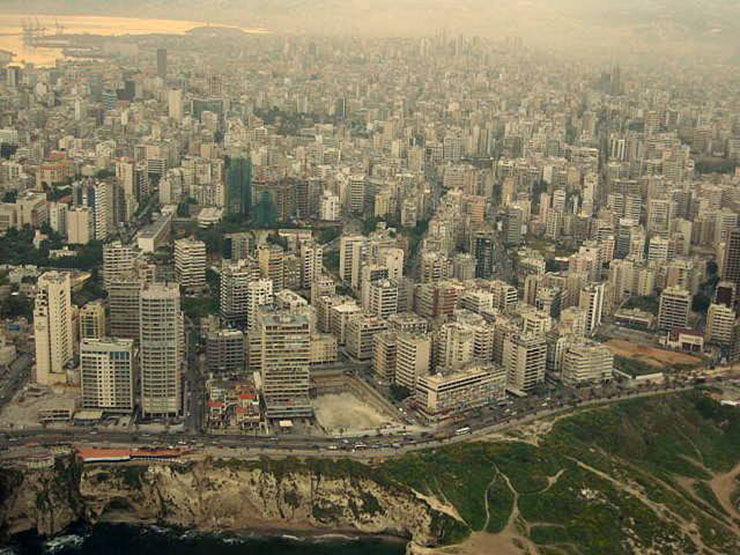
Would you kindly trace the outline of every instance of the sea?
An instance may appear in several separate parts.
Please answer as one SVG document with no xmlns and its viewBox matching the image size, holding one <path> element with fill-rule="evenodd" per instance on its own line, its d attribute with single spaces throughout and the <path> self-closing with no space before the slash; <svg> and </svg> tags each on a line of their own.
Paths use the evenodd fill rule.
<svg viewBox="0 0 740 555">
<path fill-rule="evenodd" d="M 138 35 L 156 33 L 182 35 L 194 28 L 208 25 L 207 23 L 194 21 L 144 18 L 76 15 L 26 14 L 0 12 L 0 55 L 9 57 L 12 63 L 23 65 L 30 63 L 38 67 L 53 67 L 58 59 L 65 59 L 62 49 L 34 46 L 26 43 L 23 39 L 24 26 L 38 29 L 39 36 L 54 36 L 63 41 L 65 35 L 87 34 L 105 36 Z M 247 33 L 263 33 L 267 31 L 262 28 L 248 28 L 229 26 Z"/>
<path fill-rule="evenodd" d="M 406 549 L 404 542 L 370 537 L 349 537 L 332 535 L 301 538 L 290 536 L 260 537 L 193 532 L 160 527 L 125 524 L 102 523 L 91 528 L 77 530 L 48 540 L 29 535 L 18 536 L 10 546 L 0 546 L 0 555 L 295 555 L 403 555 Z"/>
</svg>

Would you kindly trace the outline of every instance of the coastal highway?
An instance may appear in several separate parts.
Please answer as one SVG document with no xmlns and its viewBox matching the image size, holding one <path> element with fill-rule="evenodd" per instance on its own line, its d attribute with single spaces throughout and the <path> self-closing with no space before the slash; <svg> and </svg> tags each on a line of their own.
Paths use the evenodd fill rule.
<svg viewBox="0 0 740 555">
<path fill-rule="evenodd" d="M 22 445 L 37 444 L 72 443 L 78 445 L 105 447 L 177 446 L 190 448 L 208 455 L 236 458 L 253 458 L 261 456 L 273 456 L 348 457 L 360 459 L 386 458 L 421 449 L 433 448 L 452 443 L 465 441 L 488 434 L 501 431 L 582 408 L 608 404 L 625 400 L 691 389 L 704 384 L 705 378 L 700 378 L 700 383 L 693 379 L 684 379 L 661 385 L 648 385 L 630 389 L 584 390 L 577 396 L 566 401 L 552 397 L 547 402 L 547 396 L 526 398 L 503 409 L 484 410 L 476 419 L 424 432 L 389 435 L 370 435 L 359 438 L 312 437 L 292 435 L 271 436 L 255 435 L 207 435 L 187 432 L 158 434 L 97 430 L 81 428 L 69 429 L 45 429 L 14 431 L 0 434 L 0 449 Z M 711 380 L 718 382 L 739 377 L 736 371 L 728 369 Z M 469 427 L 471 432 L 458 436 L 455 431 L 463 426 Z"/>
</svg>

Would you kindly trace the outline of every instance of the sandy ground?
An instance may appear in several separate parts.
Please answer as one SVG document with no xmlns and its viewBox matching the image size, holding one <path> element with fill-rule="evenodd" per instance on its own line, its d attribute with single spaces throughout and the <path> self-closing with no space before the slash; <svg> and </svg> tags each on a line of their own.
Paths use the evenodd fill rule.
<svg viewBox="0 0 740 555">
<path fill-rule="evenodd" d="M 3 408 L 0 414 L 0 429 L 18 429 L 41 428 L 38 418 L 39 409 L 50 405 L 70 400 L 78 402 L 80 393 L 78 388 L 68 387 L 55 387 L 53 390 L 49 388 L 39 388 L 40 396 L 33 393 L 28 393 L 22 390 L 18 392 L 10 403 Z"/>
<path fill-rule="evenodd" d="M 717 474 L 709 483 L 719 502 L 730 515 L 733 515 L 733 521 L 736 525 L 735 529 L 740 533 L 738 522 L 738 518 L 740 518 L 740 514 L 733 504 L 731 500 L 732 495 L 739 486 L 737 480 L 740 475 L 740 462 L 730 472 L 723 474 Z"/>
<path fill-rule="evenodd" d="M 346 393 L 320 395 L 314 402 L 315 415 L 319 424 L 330 433 L 370 430 L 386 425 L 395 423 L 391 419 L 377 411 L 372 407 L 364 403 L 353 394 L 346 391 Z"/>
<path fill-rule="evenodd" d="M 462 543 L 458 545 L 440 548 L 422 548 L 414 546 L 411 551 L 411 555 L 523 555 L 536 553 L 522 539 L 518 534 L 506 530 L 501 533 L 493 535 L 483 532 L 474 533 Z"/>
<path fill-rule="evenodd" d="M 612 339 L 604 343 L 614 354 L 637 359 L 642 362 L 652 365 L 659 369 L 665 368 L 677 364 L 698 364 L 702 362 L 702 359 L 696 356 L 679 352 L 665 350 L 647 345 L 638 344 L 622 340 Z"/>
</svg>

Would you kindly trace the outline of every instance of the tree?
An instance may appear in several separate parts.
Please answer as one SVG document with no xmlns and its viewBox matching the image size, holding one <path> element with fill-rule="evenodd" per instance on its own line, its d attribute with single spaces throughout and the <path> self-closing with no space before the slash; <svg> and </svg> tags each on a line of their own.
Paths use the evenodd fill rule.
<svg viewBox="0 0 740 555">
<path fill-rule="evenodd" d="M 0 317 L 7 319 L 14 319 L 20 317 L 25 317 L 30 320 L 32 318 L 33 308 L 29 299 L 25 295 L 19 294 L 12 294 L 5 298 L 0 305 Z"/>
<path fill-rule="evenodd" d="M 269 193 L 264 192 L 255 206 L 254 211 L 254 225 L 258 228 L 273 228 L 277 222 L 277 212 L 272 197 Z"/>
<path fill-rule="evenodd" d="M 391 384 L 390 389 L 391 396 L 396 402 L 401 401 L 405 399 L 411 395 L 411 393 L 409 389 L 403 386 L 400 386 L 396 384 Z"/>
<path fill-rule="evenodd" d="M 106 169 L 101 169 L 96 173 L 96 177 L 99 179 L 104 179 L 108 178 L 113 177 L 115 176 L 115 172 L 114 170 Z"/>
<path fill-rule="evenodd" d="M 318 239 L 320 244 L 324 244 L 329 243 L 335 239 L 340 236 L 340 229 L 335 227 L 328 227 L 320 230 L 318 234 Z"/>
<path fill-rule="evenodd" d="M 379 218 L 371 217 L 363 220 L 363 227 L 362 231 L 363 235 L 368 235 L 374 231 L 375 231 L 378 222 L 381 221 Z"/>
<path fill-rule="evenodd" d="M 716 261 L 714 260 L 709 260 L 707 263 L 706 267 L 708 275 L 711 276 L 716 275 L 718 271 L 718 265 Z"/>
<path fill-rule="evenodd" d="M 706 313 L 709 306 L 711 302 L 711 300 L 708 296 L 701 292 L 700 292 L 693 296 L 692 303 L 692 311 L 699 313 Z"/>
</svg>

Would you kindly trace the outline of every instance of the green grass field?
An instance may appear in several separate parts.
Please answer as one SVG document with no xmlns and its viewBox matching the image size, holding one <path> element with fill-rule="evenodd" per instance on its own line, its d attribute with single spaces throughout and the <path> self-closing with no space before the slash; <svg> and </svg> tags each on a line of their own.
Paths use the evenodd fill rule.
<svg viewBox="0 0 740 555">
<path fill-rule="evenodd" d="M 730 471 L 740 460 L 740 410 L 718 404 L 694 391 L 624 402 L 579 413 L 559 421 L 537 446 L 521 442 L 470 442 L 422 453 L 387 462 L 378 469 L 386 478 L 431 495 L 454 505 L 469 531 L 500 532 L 513 512 L 514 495 L 504 478 L 518 494 L 519 526 L 545 552 L 572 552 L 588 554 L 625 554 L 651 550 L 667 553 L 700 553 L 708 548 L 721 553 L 740 553 L 740 542 L 733 528 L 733 518 L 721 507 L 707 482 L 713 474 Z M 683 477 L 697 480 L 692 492 L 678 485 Z"/>
</svg>

